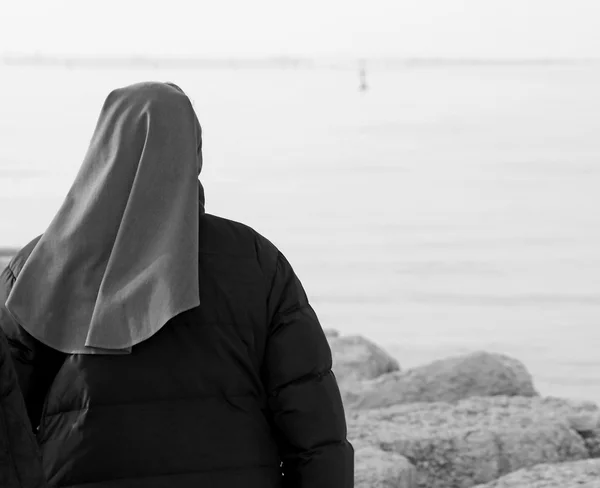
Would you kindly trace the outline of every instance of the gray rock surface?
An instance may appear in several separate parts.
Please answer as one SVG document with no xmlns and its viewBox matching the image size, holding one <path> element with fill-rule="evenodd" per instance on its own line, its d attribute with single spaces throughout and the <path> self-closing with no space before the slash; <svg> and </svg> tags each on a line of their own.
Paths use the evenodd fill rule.
<svg viewBox="0 0 600 488">
<path fill-rule="evenodd" d="M 586 412 L 571 416 L 568 419 L 571 427 L 583 438 L 590 457 L 595 458 L 600 458 L 600 411 L 591 408 Z"/>
<path fill-rule="evenodd" d="M 581 461 L 552 464 L 541 464 L 516 471 L 490 483 L 477 485 L 475 488 L 600 488 L 600 460 L 596 459 L 590 459 Z"/>
<path fill-rule="evenodd" d="M 356 443 L 368 443 L 381 450 L 398 454 L 408 459 L 417 469 L 417 488 L 468 488 L 480 483 L 488 483 L 506 474 L 542 463 L 557 463 L 588 458 L 589 454 L 583 439 L 572 427 L 573 420 L 595 414 L 599 408 L 592 404 L 571 402 L 556 398 L 498 396 L 494 397 L 473 397 L 454 404 L 442 402 L 407 404 L 380 409 L 348 412 L 349 439 Z"/>
<path fill-rule="evenodd" d="M 386 452 L 372 445 L 359 441 L 354 445 L 355 451 L 355 488 L 417 488 L 416 468 L 404 457 L 394 452 Z"/>
<path fill-rule="evenodd" d="M 437 361 L 405 371 L 397 371 L 383 375 L 369 381 L 354 381 L 342 385 L 342 392 L 345 404 L 349 408 L 363 409 L 378 408 L 407 403 L 444 401 L 451 402 L 474 396 L 494 396 L 498 395 L 519 396 L 537 396 L 531 375 L 520 361 L 497 353 L 477 352 Z M 347 348 L 347 355 L 355 358 L 359 366 L 365 357 Z M 349 368 L 355 366 L 347 360 L 344 365 Z M 368 369 L 363 364 L 362 371 Z"/>
<path fill-rule="evenodd" d="M 333 369 L 339 384 L 375 378 L 383 374 L 395 371 L 399 371 L 400 367 L 398 361 L 377 345 L 362 336 L 346 336 L 332 337 L 328 337 L 333 357 Z"/>
</svg>

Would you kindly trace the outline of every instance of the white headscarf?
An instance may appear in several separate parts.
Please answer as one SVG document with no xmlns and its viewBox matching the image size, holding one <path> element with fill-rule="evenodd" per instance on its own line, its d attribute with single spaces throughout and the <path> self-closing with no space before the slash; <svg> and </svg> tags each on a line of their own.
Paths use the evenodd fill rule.
<svg viewBox="0 0 600 488">
<path fill-rule="evenodd" d="M 63 204 L 27 260 L 14 285 L 6 303 L 7 308 L 22 327 L 38 340 L 59 351 L 84 354 L 119 354 L 131 352 L 131 347 L 152 336 L 174 316 L 199 305 L 198 260 L 199 174 L 202 166 L 200 126 L 190 101 L 180 88 L 171 84 L 148 82 L 113 90 L 106 99 L 88 150 L 80 170 Z"/>
</svg>

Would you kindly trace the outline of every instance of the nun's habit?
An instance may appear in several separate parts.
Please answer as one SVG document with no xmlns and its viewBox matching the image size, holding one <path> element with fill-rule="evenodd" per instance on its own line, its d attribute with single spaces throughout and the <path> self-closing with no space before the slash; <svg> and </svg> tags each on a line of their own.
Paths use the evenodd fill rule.
<svg viewBox="0 0 600 488">
<path fill-rule="evenodd" d="M 7 309 L 27 332 L 46 345 L 65 353 L 128 353 L 134 345 L 153 335 L 175 315 L 199 305 L 198 274 L 198 176 L 202 167 L 200 125 L 188 98 L 177 86 L 158 83 L 143 83 L 112 91 L 106 100 L 82 166 L 62 206 L 27 260 L 6 302 Z"/>
<path fill-rule="evenodd" d="M 282 253 L 268 240 L 246 225 L 205 213 L 203 191 L 198 179 L 202 164 L 200 127 L 188 97 L 173 84 L 143 83 L 115 90 L 108 96 L 80 171 L 62 206 L 46 231 L 18 252 L 0 276 L 0 326 L 8 339 L 29 416 L 41 450 L 44 474 L 52 488 L 351 488 L 353 484 L 353 448 L 346 438 L 345 416 L 328 342 L 300 282 Z"/>
</svg>

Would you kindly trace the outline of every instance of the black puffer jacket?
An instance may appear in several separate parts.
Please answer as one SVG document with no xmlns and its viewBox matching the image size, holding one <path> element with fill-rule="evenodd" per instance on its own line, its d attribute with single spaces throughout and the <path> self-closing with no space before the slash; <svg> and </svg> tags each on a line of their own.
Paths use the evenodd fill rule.
<svg viewBox="0 0 600 488">
<path fill-rule="evenodd" d="M 51 486 L 90 488 L 158 487 L 233 488 L 349 488 L 353 486 L 353 448 L 347 440 L 345 417 L 337 382 L 332 372 L 332 354 L 322 329 L 300 283 L 284 256 L 270 242 L 247 226 L 203 213 L 200 218 L 200 245 L 199 266 L 201 306 L 178 315 L 150 339 L 134 347 L 130 356 L 64 355 L 37 342 L 14 321 L 4 306 L 9 290 L 37 240 L 25 247 L 11 262 L 0 278 L 0 326 L 9 337 L 32 424 L 39 424 L 38 439 L 42 449 L 44 469 Z"/>
<path fill-rule="evenodd" d="M 0 329 L 0 488 L 42 488 L 46 486 L 42 468 L 41 455 L 26 412 L 23 397 L 19 387 L 8 344 L 4 333 Z"/>
</svg>

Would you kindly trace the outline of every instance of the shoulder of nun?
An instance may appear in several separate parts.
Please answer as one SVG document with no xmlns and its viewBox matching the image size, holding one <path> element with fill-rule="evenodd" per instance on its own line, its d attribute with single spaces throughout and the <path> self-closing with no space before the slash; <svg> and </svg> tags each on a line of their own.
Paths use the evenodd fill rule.
<svg viewBox="0 0 600 488">
<path fill-rule="evenodd" d="M 229 236 L 225 239 L 230 243 L 239 251 L 243 254 L 250 253 L 257 262 L 260 267 L 262 273 L 268 283 L 272 281 L 274 275 L 279 261 L 282 254 L 278 248 L 267 238 L 250 226 L 239 222 L 208 214 L 205 214 L 213 226 L 220 228 L 220 235 L 222 239 L 225 235 Z"/>
<path fill-rule="evenodd" d="M 40 235 L 30 241 L 26 246 L 25 246 L 15 254 L 9 262 L 5 270 L 9 274 L 16 278 L 22 269 L 25 263 L 29 257 L 42 236 Z"/>
<path fill-rule="evenodd" d="M 217 216 L 206 214 L 210 218 L 214 221 L 226 226 L 235 234 L 236 242 L 240 243 L 244 242 L 253 244 L 256 255 L 259 260 L 264 260 L 265 258 L 269 261 L 276 261 L 280 251 L 271 241 L 253 228 L 246 224 L 236 221 Z"/>
</svg>

